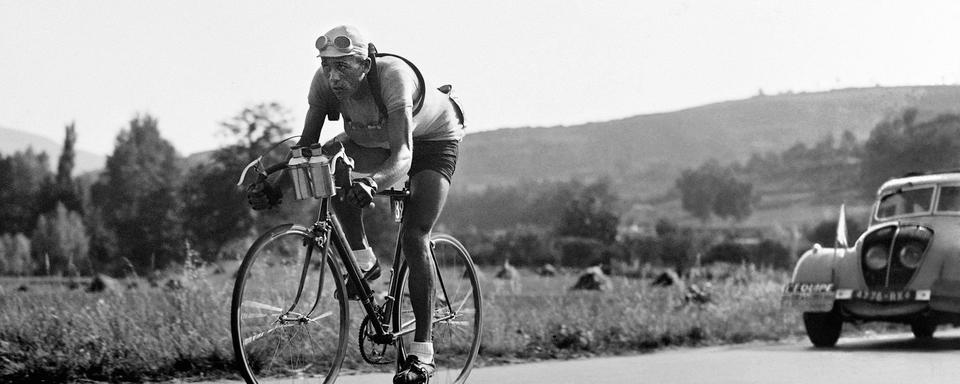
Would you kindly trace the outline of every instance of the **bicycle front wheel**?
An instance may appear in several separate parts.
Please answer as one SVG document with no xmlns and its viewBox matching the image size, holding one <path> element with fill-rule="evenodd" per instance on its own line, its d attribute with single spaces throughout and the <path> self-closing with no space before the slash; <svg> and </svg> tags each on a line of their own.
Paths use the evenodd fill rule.
<svg viewBox="0 0 960 384">
<path fill-rule="evenodd" d="M 437 369 L 430 382 L 434 384 L 464 383 L 471 371 L 479 349 L 482 324 L 482 298 L 476 269 L 465 247 L 457 240 L 451 236 L 443 234 L 434 234 L 431 239 L 432 262 L 435 268 L 434 282 L 433 319 L 433 327 L 432 338 Z M 414 337 L 415 321 L 409 294 L 409 277 L 407 265 L 404 261 L 399 271 L 400 280 L 399 291 L 393 296 L 397 299 L 393 312 L 394 332 L 410 332 L 397 340 L 407 351 Z"/>
<path fill-rule="evenodd" d="M 247 253 L 237 273 L 231 308 L 231 335 L 238 367 L 247 383 L 257 383 L 266 378 L 279 382 L 308 379 L 314 382 L 333 383 L 338 375 L 347 345 L 349 326 L 348 302 L 335 292 L 344 290 L 339 265 L 330 257 L 325 257 L 309 231 L 301 226 L 287 224 L 273 228 L 256 240 Z"/>
</svg>

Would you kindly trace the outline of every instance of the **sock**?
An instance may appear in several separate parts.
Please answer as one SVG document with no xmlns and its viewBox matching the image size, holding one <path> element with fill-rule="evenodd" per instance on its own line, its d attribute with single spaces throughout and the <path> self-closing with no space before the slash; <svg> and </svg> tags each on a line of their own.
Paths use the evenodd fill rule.
<svg viewBox="0 0 960 384">
<path fill-rule="evenodd" d="M 376 263 L 377 259 L 371 247 L 367 247 L 359 250 L 352 250 L 351 252 L 358 265 L 362 271 L 367 271 L 371 269 Z"/>
<path fill-rule="evenodd" d="M 419 342 L 413 341 L 410 347 L 409 354 L 417 356 L 420 361 L 424 363 L 433 363 L 434 351 L 432 342 Z"/>
</svg>

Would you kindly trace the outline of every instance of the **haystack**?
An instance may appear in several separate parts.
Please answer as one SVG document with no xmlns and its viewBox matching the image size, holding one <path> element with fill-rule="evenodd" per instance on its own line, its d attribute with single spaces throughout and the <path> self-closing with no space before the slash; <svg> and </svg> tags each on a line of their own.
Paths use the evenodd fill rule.
<svg viewBox="0 0 960 384">
<path fill-rule="evenodd" d="M 538 275 L 547 277 L 552 276 L 556 276 L 558 273 L 557 269 L 553 265 L 548 263 L 544 265 L 537 269 L 537 271 Z"/>
<path fill-rule="evenodd" d="M 674 270 L 670 269 L 665 269 L 657 276 L 651 284 L 654 286 L 664 287 L 677 285 L 678 286 L 682 286 L 683 282 L 679 276 Z"/>
<path fill-rule="evenodd" d="M 586 269 L 572 288 L 572 290 L 591 290 L 606 291 L 612 289 L 612 281 L 603 272 L 600 267 L 595 266 Z"/>
<path fill-rule="evenodd" d="M 511 280 L 515 279 L 519 277 L 519 273 L 517 269 L 511 265 L 510 265 L 508 261 L 505 261 L 501 269 L 497 272 L 496 277 L 500 279 Z"/>
<path fill-rule="evenodd" d="M 87 287 L 87 292 L 119 292 L 123 290 L 123 286 L 119 280 L 113 278 L 103 274 L 97 274 L 91 281 Z"/>
</svg>

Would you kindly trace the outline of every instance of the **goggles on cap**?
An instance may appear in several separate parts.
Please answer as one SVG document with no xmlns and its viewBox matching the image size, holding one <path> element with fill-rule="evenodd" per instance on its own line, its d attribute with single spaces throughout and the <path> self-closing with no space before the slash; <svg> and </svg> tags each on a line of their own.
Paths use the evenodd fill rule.
<svg viewBox="0 0 960 384">
<path fill-rule="evenodd" d="M 336 49 L 341 52 L 346 53 L 351 53 L 353 50 L 353 45 L 352 41 L 348 36 L 342 35 L 336 37 L 331 40 L 326 36 L 324 35 L 319 37 L 316 41 L 316 48 L 322 52 L 328 45 L 332 45 Z"/>
</svg>

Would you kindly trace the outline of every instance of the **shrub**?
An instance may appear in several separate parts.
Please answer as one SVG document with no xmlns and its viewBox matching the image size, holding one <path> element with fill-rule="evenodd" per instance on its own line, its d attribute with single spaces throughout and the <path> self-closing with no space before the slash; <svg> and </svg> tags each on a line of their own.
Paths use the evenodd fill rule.
<svg viewBox="0 0 960 384">
<path fill-rule="evenodd" d="M 489 240 L 487 246 L 481 245 L 471 249 L 476 256 L 475 260 L 481 261 L 485 264 L 497 264 L 508 260 L 512 265 L 527 266 L 534 266 L 549 263 L 557 263 L 558 261 L 550 246 L 551 241 L 549 235 L 546 231 L 532 227 L 519 226 L 512 230 Z M 472 247 L 472 244 L 467 246 Z"/>
<path fill-rule="evenodd" d="M 760 266 L 766 266 L 784 269 L 792 267 L 792 261 L 788 249 L 781 244 L 775 241 L 767 239 L 763 239 L 754 244 L 728 240 L 713 246 L 708 250 L 702 260 L 704 264 L 714 263 L 718 262 L 736 264 L 754 264 Z"/>
</svg>

